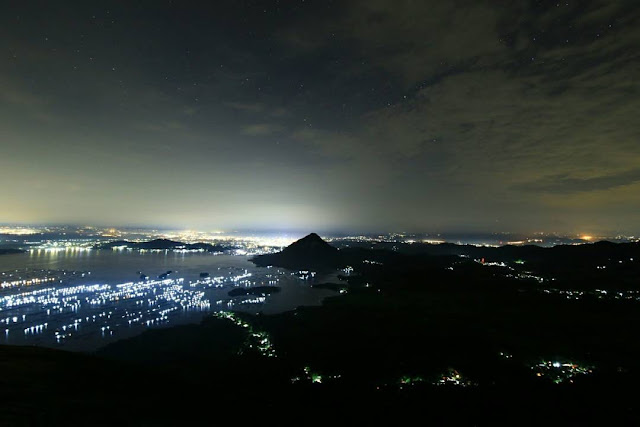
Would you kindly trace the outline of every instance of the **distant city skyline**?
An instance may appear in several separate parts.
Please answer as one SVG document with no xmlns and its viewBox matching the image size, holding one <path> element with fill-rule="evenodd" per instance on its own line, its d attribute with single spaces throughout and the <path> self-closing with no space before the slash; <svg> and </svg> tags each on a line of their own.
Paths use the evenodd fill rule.
<svg viewBox="0 0 640 427">
<path fill-rule="evenodd" d="M 434 236 L 443 235 L 453 236 L 458 235 L 485 236 L 494 235 L 514 235 L 531 237 L 540 236 L 558 236 L 570 238 L 577 238 L 589 241 L 595 238 L 612 238 L 617 236 L 634 237 L 640 233 L 630 233 L 619 230 L 604 230 L 598 231 L 577 229 L 573 230 L 513 230 L 460 228 L 456 229 L 403 229 L 383 228 L 371 229 L 354 227 L 350 228 L 343 227 L 325 228 L 302 227 L 298 228 L 290 227 L 276 228 L 244 227 L 226 228 L 206 226 L 181 226 L 166 224 L 139 224 L 131 223 L 127 224 L 55 223 L 38 223 L 15 222 L 11 223 L 0 223 L 0 235 L 4 234 L 3 230 L 21 229 L 38 230 L 44 228 L 70 228 L 74 229 L 87 228 L 94 228 L 98 230 L 112 229 L 116 231 L 123 230 L 174 231 L 222 234 L 229 233 L 255 233 L 303 235 L 313 232 L 317 232 L 332 236 L 365 234 L 363 235 L 387 234 L 426 235 Z"/>
<path fill-rule="evenodd" d="M 640 232 L 640 99 L 637 88 L 640 9 L 635 0 L 546 3 L 535 2 L 366 0 L 329 1 L 179 2 L 146 0 L 138 2 L 5 2 L 0 8 L 2 60 L 0 64 L 0 178 L 2 185 L 0 224 L 74 224 L 236 230 L 376 231 L 553 232 L 577 235 L 635 234 Z"/>
<path fill-rule="evenodd" d="M 601 240 L 640 241 L 639 235 L 614 232 L 599 234 L 595 233 L 543 231 L 531 232 L 499 231 L 431 230 L 412 231 L 404 230 L 338 230 L 284 229 L 222 229 L 138 226 L 134 225 L 128 226 L 77 224 L 0 224 L 0 245 L 4 236 L 28 237 L 30 235 L 41 235 L 65 237 L 62 233 L 72 236 L 77 234 L 97 236 L 114 239 L 135 236 L 135 240 L 159 238 L 191 242 L 232 238 L 232 239 L 249 237 L 289 243 L 310 233 L 317 232 L 332 239 L 354 239 L 363 238 L 379 241 L 387 239 L 402 241 L 408 243 L 436 243 L 509 244 L 513 245 L 534 244 L 594 243 Z"/>
</svg>

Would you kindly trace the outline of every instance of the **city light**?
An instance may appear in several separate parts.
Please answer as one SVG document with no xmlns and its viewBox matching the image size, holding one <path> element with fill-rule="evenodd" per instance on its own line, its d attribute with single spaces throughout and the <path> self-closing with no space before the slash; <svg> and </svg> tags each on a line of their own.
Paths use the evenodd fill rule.
<svg viewBox="0 0 640 427">
<path fill-rule="evenodd" d="M 554 360 L 545 360 L 531 366 L 531 368 L 537 377 L 547 379 L 556 384 L 559 384 L 565 382 L 573 383 L 576 376 L 587 375 L 593 373 L 593 366 L 583 366 L 576 363 Z"/>
</svg>

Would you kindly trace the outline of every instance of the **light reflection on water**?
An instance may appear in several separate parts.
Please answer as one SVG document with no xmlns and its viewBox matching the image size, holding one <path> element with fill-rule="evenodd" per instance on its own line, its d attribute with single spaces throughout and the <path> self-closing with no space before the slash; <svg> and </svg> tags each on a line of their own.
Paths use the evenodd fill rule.
<svg viewBox="0 0 640 427">
<path fill-rule="evenodd" d="M 122 252 L 107 250 L 93 251 L 34 251 L 24 254 L 7 255 L 0 257 L 0 271 L 28 270 L 31 276 L 56 276 L 55 282 L 45 282 L 36 286 L 22 286 L 3 289 L 0 294 L 0 344 L 36 345 L 86 351 L 94 350 L 110 342 L 138 334 L 148 328 L 196 322 L 212 311 L 233 309 L 253 312 L 274 313 L 293 309 L 301 305 L 315 305 L 334 292 L 310 288 L 310 284 L 323 282 L 336 277 L 316 277 L 314 281 L 302 281 L 285 270 L 255 267 L 246 256 L 216 255 L 201 253 L 158 253 Z M 235 286 L 268 286 L 281 286 L 281 292 L 265 297 L 248 296 L 231 298 L 226 293 Z M 173 271 L 165 280 L 159 279 L 160 274 Z M 85 272 L 84 276 L 77 274 L 64 274 L 63 272 Z M 140 274 L 148 275 L 149 280 L 141 281 Z M 200 273 L 209 273 L 209 278 L 201 278 Z"/>
</svg>

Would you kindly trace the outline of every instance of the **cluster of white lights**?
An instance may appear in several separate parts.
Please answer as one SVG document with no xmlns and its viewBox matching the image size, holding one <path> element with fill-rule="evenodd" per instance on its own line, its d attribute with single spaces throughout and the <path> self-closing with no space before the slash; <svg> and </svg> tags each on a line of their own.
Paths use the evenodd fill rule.
<svg viewBox="0 0 640 427">
<path fill-rule="evenodd" d="M 477 385 L 475 383 L 465 378 L 461 373 L 454 369 L 449 369 L 447 372 L 443 373 L 440 377 L 434 384 L 435 385 L 444 386 L 442 385 L 461 387 L 465 387 Z"/>
<path fill-rule="evenodd" d="M 555 361 L 543 361 L 532 366 L 531 369 L 535 372 L 537 377 L 547 378 L 557 384 L 567 381 L 568 382 L 573 383 L 573 378 L 579 375 L 585 375 L 593 373 L 593 367 L 589 366 L 582 366 L 576 363 L 559 361 Z"/>
<path fill-rule="evenodd" d="M 208 277 L 186 284 L 182 278 L 131 282 L 114 285 L 100 284 L 54 287 L 43 287 L 33 290 L 11 289 L 11 293 L 0 296 L 0 323 L 5 324 L 5 340 L 11 342 L 14 332 L 19 331 L 24 340 L 36 340 L 36 342 L 64 342 L 71 337 L 77 335 L 97 334 L 104 337 L 113 335 L 119 328 L 137 326 L 151 327 L 165 324 L 171 320 L 172 316 L 191 311 L 210 311 L 213 305 L 205 295 L 206 288 L 220 288 L 224 286 L 251 286 L 249 279 L 252 275 L 246 269 L 237 274 L 225 277 Z M 265 296 L 238 300 L 239 305 L 265 303 Z M 254 343 L 262 353 L 268 353 L 268 347 L 263 346 L 262 338 Z M 217 305 L 227 302 L 233 308 L 234 300 L 217 300 Z"/>
<path fill-rule="evenodd" d="M 579 290 L 566 289 L 548 288 L 541 291 L 546 294 L 562 296 L 570 300 L 579 300 L 586 297 L 608 300 L 624 300 L 640 302 L 640 291 L 634 290 L 612 290 L 596 289 L 587 291 Z"/>
</svg>

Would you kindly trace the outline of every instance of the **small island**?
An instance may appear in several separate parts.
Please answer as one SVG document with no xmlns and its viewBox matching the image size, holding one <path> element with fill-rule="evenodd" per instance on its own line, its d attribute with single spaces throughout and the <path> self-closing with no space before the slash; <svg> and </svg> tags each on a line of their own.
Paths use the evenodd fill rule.
<svg viewBox="0 0 640 427">
<path fill-rule="evenodd" d="M 0 255 L 7 255 L 14 254 L 25 253 L 26 251 L 20 249 L 12 248 L 0 248 Z"/>
<path fill-rule="evenodd" d="M 344 291 L 348 289 L 348 286 L 344 285 L 345 284 L 331 283 L 324 283 L 320 284 L 314 284 L 310 286 L 314 289 L 320 289 L 329 290 L 333 291 L 338 292 Z"/>
<path fill-rule="evenodd" d="M 228 295 L 232 297 L 252 295 L 253 296 L 267 296 L 271 294 L 280 292 L 281 288 L 274 286 L 255 286 L 257 287 L 243 288 L 236 288 L 228 292 Z"/>
<path fill-rule="evenodd" d="M 120 240 L 103 243 L 94 246 L 94 249 L 110 249 L 123 248 L 135 250 L 175 250 L 190 251 L 213 252 L 223 252 L 230 249 L 229 247 L 220 245 L 200 242 L 198 243 L 187 243 L 169 240 L 170 239 L 156 239 L 151 241 L 141 242 L 137 242 L 124 240 Z"/>
</svg>

